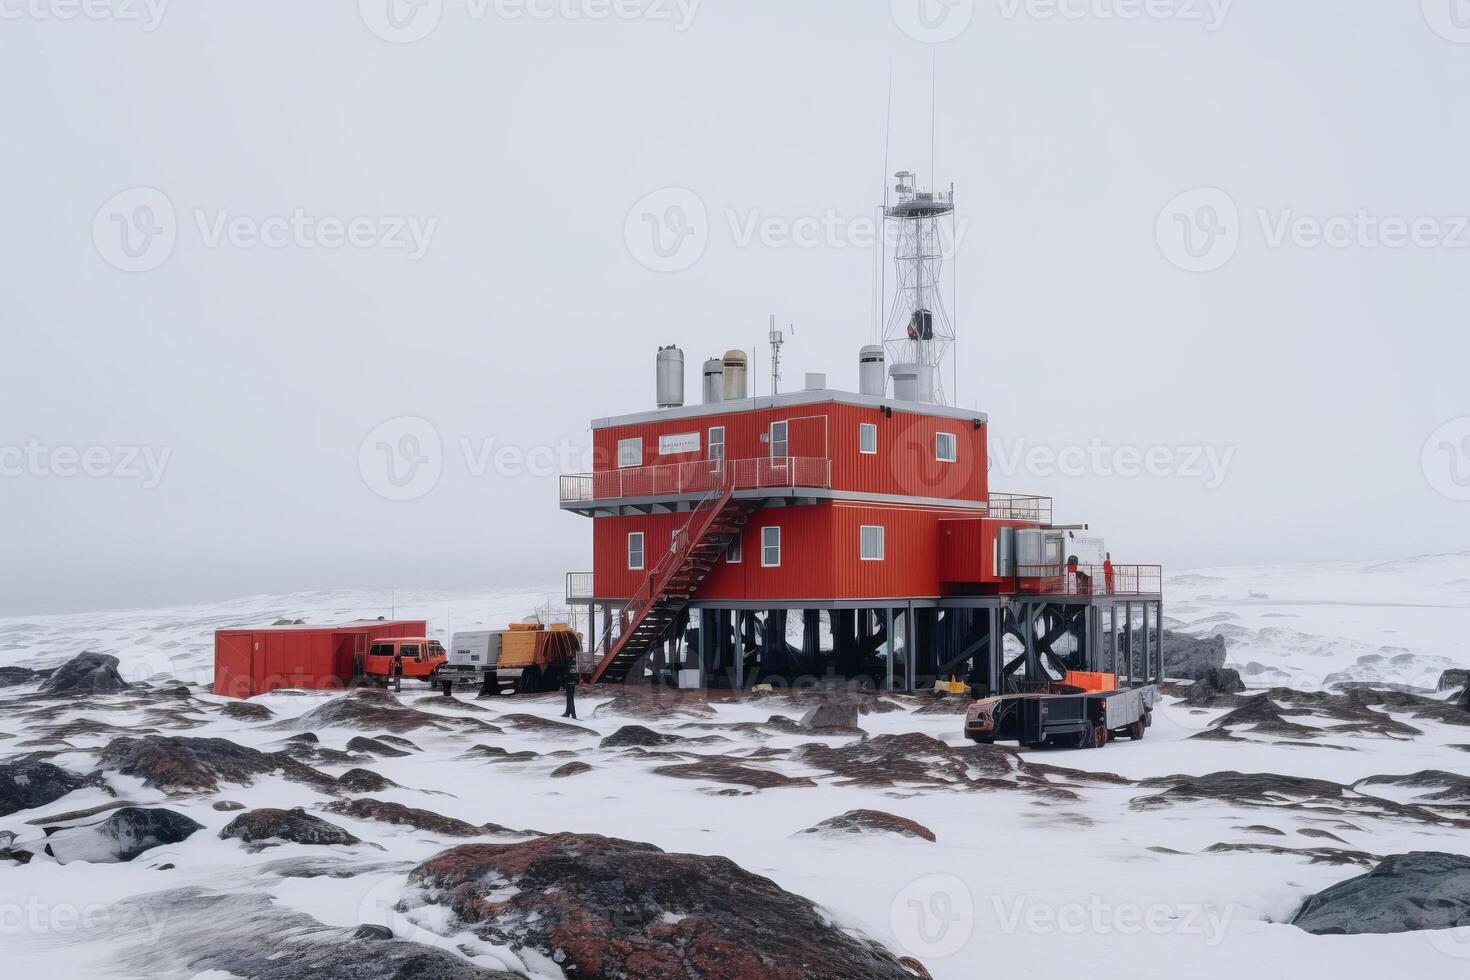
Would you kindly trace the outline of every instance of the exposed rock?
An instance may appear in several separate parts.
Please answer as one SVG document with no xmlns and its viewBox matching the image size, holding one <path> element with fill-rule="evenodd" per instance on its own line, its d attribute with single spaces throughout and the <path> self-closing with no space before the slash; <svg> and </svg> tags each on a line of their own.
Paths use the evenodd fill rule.
<svg viewBox="0 0 1470 980">
<path fill-rule="evenodd" d="M 496 720 L 517 732 L 533 734 L 553 738 L 574 738 L 586 735 L 598 735 L 596 731 L 581 726 L 553 720 L 530 714 L 507 714 Z"/>
<path fill-rule="evenodd" d="M 337 781 L 340 788 L 345 792 L 356 793 L 382 792 L 400 785 L 375 772 L 362 768 L 354 768 L 342 774 Z"/>
<path fill-rule="evenodd" d="M 1285 832 L 1273 827 L 1258 824 L 1258 825 L 1241 826 L 1232 828 L 1243 832 L 1271 836 L 1286 836 Z"/>
<path fill-rule="evenodd" d="M 855 696 L 839 692 L 828 695 L 804 713 L 799 723 L 804 728 L 810 730 L 830 730 L 849 731 L 857 729 L 861 711 L 859 699 Z"/>
<path fill-rule="evenodd" d="M 49 804 L 84 785 L 85 778 L 48 762 L 18 762 L 0 766 L 0 816 Z"/>
<path fill-rule="evenodd" d="M 600 747 L 605 748 L 630 747 L 660 747 L 674 744 L 684 741 L 680 736 L 657 732 L 644 726 L 636 725 L 626 725 L 601 740 Z"/>
<path fill-rule="evenodd" d="M 1470 803 L 1470 776 L 1439 770 L 1424 770 L 1416 773 L 1398 776 L 1392 775 L 1376 775 L 1368 777 L 1354 784 L 1354 788 L 1388 785 L 1418 789 L 1431 789 L 1439 792 L 1418 795 L 1415 800 L 1427 803 Z"/>
<path fill-rule="evenodd" d="M 313 815 L 298 807 L 288 810 L 265 808 L 252 810 L 235 818 L 218 834 L 221 839 L 238 839 L 247 843 L 271 840 L 280 840 L 309 845 L 350 845 L 360 843 L 359 839 L 344 829 Z"/>
<path fill-rule="evenodd" d="M 1445 692 L 1463 688 L 1470 687 L 1470 669 L 1461 669 L 1457 668 L 1445 670 L 1440 676 L 1437 688 L 1438 692 Z M 4 682 L 0 682 L 1 687 Z"/>
<path fill-rule="evenodd" d="M 933 832 L 915 821 L 882 811 L 867 809 L 858 809 L 830 818 L 801 832 L 805 834 L 846 834 L 891 833 L 935 842 L 937 838 Z"/>
<path fill-rule="evenodd" d="M 1305 857 L 1313 864 L 1344 865 L 1349 864 L 1370 867 L 1379 860 L 1378 856 L 1366 852 L 1325 847 L 1303 848 L 1298 849 L 1263 843 L 1217 843 L 1205 849 L 1207 853 L 1258 853 L 1285 856 Z"/>
<path fill-rule="evenodd" d="M 433 714 L 405 706 L 389 691 L 374 687 L 355 689 L 336 697 L 295 719 L 286 719 L 276 723 L 277 728 L 311 730 L 339 727 L 361 730 L 384 730 L 397 733 L 426 729 L 446 731 L 499 733 L 500 729 L 482 720 Z"/>
<path fill-rule="evenodd" d="M 143 779 L 145 785 L 171 792 L 203 790 L 218 791 L 220 782 L 250 785 L 255 777 L 273 774 L 328 792 L 336 791 L 336 779 L 300 762 L 284 752 L 264 753 L 221 738 L 203 738 L 147 736 L 140 738 L 116 738 L 99 752 L 100 768 Z"/>
<path fill-rule="evenodd" d="M 245 810 L 244 804 L 232 801 L 218 801 L 212 805 L 212 809 L 222 812 L 231 812 Z"/>
<path fill-rule="evenodd" d="M 812 787 L 816 785 L 810 778 L 788 776 L 775 771 L 744 765 L 738 761 L 718 758 L 711 758 L 703 761 L 662 766 L 652 770 L 657 775 L 686 779 L 702 780 L 748 786 L 758 789 L 793 787 Z"/>
<path fill-rule="evenodd" d="M 68 828 L 49 835 L 45 845 L 45 852 L 63 863 L 82 861 L 93 863 L 109 863 L 126 862 L 151 849 L 162 845 L 179 843 L 201 829 L 203 825 L 176 811 L 161 808 L 130 807 L 120 808 L 99 824 Z"/>
<path fill-rule="evenodd" d="M 37 682 L 43 679 L 37 671 L 17 666 L 0 667 L 0 689 Z"/>
<path fill-rule="evenodd" d="M 696 720 L 717 717 L 717 712 L 707 702 L 703 694 L 666 688 L 641 686 L 625 686 L 620 692 L 609 700 L 598 704 L 591 713 L 592 718 L 604 718 L 611 715 L 631 717 L 649 721 Z"/>
<path fill-rule="evenodd" d="M 51 696 L 104 694 L 129 690 L 129 685 L 117 670 L 119 659 L 113 656 L 90 652 L 84 652 L 58 668 L 40 686 L 38 693 Z"/>
<path fill-rule="evenodd" d="M 563 765 L 554 770 L 549 774 L 550 778 L 564 778 L 581 774 L 587 772 L 592 771 L 593 767 L 587 763 L 575 761 Z"/>
<path fill-rule="evenodd" d="M 113 800 L 105 803 L 77 810 L 69 811 L 58 814 L 48 814 L 26 820 L 27 825 L 48 827 L 72 824 L 93 816 L 136 804 L 127 800 Z"/>
<path fill-rule="evenodd" d="M 266 705 L 237 700 L 226 703 L 221 711 L 224 715 L 232 719 L 246 721 L 264 721 L 274 717 L 274 713 Z"/>
<path fill-rule="evenodd" d="M 397 803 L 367 798 L 331 802 L 322 808 L 327 812 L 352 818 L 408 826 L 421 831 L 452 837 L 470 837 L 496 834 L 524 836 L 534 832 L 511 830 L 496 824 L 477 825 L 426 810 L 411 808 Z"/>
<path fill-rule="evenodd" d="M 348 741 L 346 748 L 350 751 L 366 753 L 383 757 L 405 757 L 411 754 L 407 751 L 390 745 L 383 741 L 363 736 L 356 736 Z"/>
<path fill-rule="evenodd" d="M 1348 844 L 1346 840 L 1329 831 L 1317 828 L 1303 828 L 1297 830 L 1298 835 L 1315 838 L 1331 840 L 1343 844 Z"/>
<path fill-rule="evenodd" d="M 875 980 L 909 980 L 912 975 L 889 952 L 834 925 L 809 902 L 721 857 L 667 853 L 651 845 L 589 835 L 559 834 L 519 844 L 460 846 L 433 857 L 410 873 L 410 882 L 422 887 L 427 901 L 446 905 L 483 940 L 552 958 L 570 977 L 686 980 L 690 977 Z"/>
<path fill-rule="evenodd" d="M 1161 650 L 1165 676 L 1170 678 L 1189 679 L 1200 679 L 1208 670 L 1224 668 L 1227 653 L 1226 644 L 1223 636 L 1194 637 L 1164 629 L 1162 639 Z"/>
<path fill-rule="evenodd" d="M 1445 815 L 1424 806 L 1397 803 L 1391 800 L 1361 795 L 1350 787 L 1327 780 L 1270 773 L 1244 773 L 1230 771 L 1200 775 L 1173 775 L 1142 780 L 1139 786 L 1163 789 L 1158 795 L 1135 798 L 1131 804 L 1136 810 L 1202 801 L 1220 801 L 1240 806 L 1301 811 L 1317 817 L 1356 814 L 1438 826 L 1470 829 L 1470 821 Z"/>
<path fill-rule="evenodd" d="M 1470 857 L 1439 852 L 1412 852 L 1388 857 L 1369 873 L 1340 883 L 1309 898 L 1290 923 L 1314 934 L 1374 934 L 1470 927 Z"/>
<path fill-rule="evenodd" d="M 1231 695 L 1245 691 L 1246 687 L 1237 671 L 1231 668 L 1211 668 L 1203 671 L 1188 689 L 1184 700 L 1190 705 L 1211 705 L 1223 696 Z"/>
<path fill-rule="evenodd" d="M 499 763 L 504 762 L 526 762 L 533 761 L 541 756 L 537 753 L 529 750 L 523 750 L 512 752 L 502 747 L 478 744 L 465 751 L 464 756 L 468 758 L 481 759 L 491 762 Z"/>
<path fill-rule="evenodd" d="M 415 942 L 384 938 L 379 933 L 365 939 L 355 935 L 360 927 L 333 928 L 258 893 L 212 894 L 199 889 L 179 889 L 140 896 L 114 908 L 110 917 L 116 965 L 129 976 L 227 976 L 269 980 L 520 980 L 520 974 L 480 968 L 456 953 Z"/>
<path fill-rule="evenodd" d="M 973 701 L 968 696 L 947 694 L 927 698 L 925 703 L 913 712 L 918 715 L 965 715 Z"/>
<path fill-rule="evenodd" d="M 1024 766 L 1018 753 L 1006 747 L 973 745 L 957 748 L 925 734 L 912 732 L 894 735 L 881 735 L 836 748 L 818 743 L 802 744 L 795 753 L 798 761 L 839 777 L 838 784 L 874 787 L 917 786 L 949 786 L 959 788 L 997 788 L 1003 780 L 1016 774 Z"/>
</svg>

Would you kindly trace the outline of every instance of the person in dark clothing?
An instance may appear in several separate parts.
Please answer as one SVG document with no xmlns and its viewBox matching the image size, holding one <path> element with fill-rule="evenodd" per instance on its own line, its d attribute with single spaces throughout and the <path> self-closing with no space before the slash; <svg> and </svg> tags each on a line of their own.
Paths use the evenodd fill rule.
<svg viewBox="0 0 1470 980">
<path fill-rule="evenodd" d="M 567 657 L 564 663 L 563 670 L 563 683 L 566 701 L 566 707 L 562 717 L 576 720 L 575 693 L 578 682 L 577 666 L 575 657 Z"/>
</svg>

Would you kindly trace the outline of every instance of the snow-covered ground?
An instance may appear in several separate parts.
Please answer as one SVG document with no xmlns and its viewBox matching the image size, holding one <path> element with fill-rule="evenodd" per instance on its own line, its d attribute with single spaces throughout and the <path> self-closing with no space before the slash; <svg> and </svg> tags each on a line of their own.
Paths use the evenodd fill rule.
<svg viewBox="0 0 1470 980">
<path fill-rule="evenodd" d="M 1136 782 L 1176 774 L 1273 773 L 1353 784 L 1369 776 L 1467 768 L 1470 728 L 1395 715 L 1422 733 L 1411 738 L 1331 731 L 1310 739 L 1190 740 L 1226 712 L 1165 703 L 1145 740 L 1117 740 L 1102 752 L 1028 751 L 1030 763 L 1121 775 L 1129 782 L 1094 781 L 1047 770 L 1054 792 L 964 789 L 946 784 L 853 785 L 792 751 L 802 744 L 852 745 L 858 735 L 800 734 L 765 724 L 774 714 L 799 719 L 803 706 L 785 697 L 711 701 L 708 715 L 681 713 L 657 720 L 619 714 L 595 691 L 580 698 L 581 730 L 549 734 L 506 716 L 558 717 L 562 704 L 550 697 L 443 704 L 428 690 L 405 687 L 401 701 L 439 717 L 477 719 L 502 729 L 496 734 L 424 728 L 407 733 L 417 748 L 406 756 L 356 762 L 400 785 L 370 796 L 470 821 L 546 831 L 589 832 L 653 843 L 667 851 L 721 855 L 817 903 L 834 920 L 924 963 L 936 978 L 1083 972 L 1104 977 L 1237 978 L 1273 969 L 1314 976 L 1464 977 L 1470 968 L 1470 937 L 1449 932 L 1319 938 L 1285 923 L 1306 896 L 1364 870 L 1291 852 L 1322 847 L 1384 855 L 1417 849 L 1470 853 L 1470 831 L 1366 808 L 1348 814 L 1283 800 L 1187 800 L 1139 805 L 1164 789 Z M 14 976 L 135 976 L 118 956 L 181 941 L 182 924 L 117 912 L 129 898 L 182 887 L 260 895 L 327 925 L 388 924 L 398 936 L 470 954 L 480 966 L 559 976 L 470 936 L 433 907 L 399 912 L 409 867 L 463 840 L 320 810 L 333 796 L 273 776 L 211 794 L 170 795 L 113 772 L 103 787 L 82 788 L 46 806 L 0 817 L 0 829 L 34 843 L 47 816 L 123 799 L 180 811 L 205 826 L 187 840 L 118 864 L 65 863 L 41 856 L 24 866 L 0 863 L 0 921 L 8 969 Z M 1374 679 L 1432 688 L 1444 666 L 1470 666 L 1461 638 L 1470 620 L 1470 554 L 1389 563 L 1212 569 L 1173 577 L 1165 612 L 1181 630 L 1225 635 L 1232 665 L 1263 664 L 1246 681 L 1311 689 L 1307 679 Z M 55 666 L 87 648 L 116 655 L 128 680 L 210 680 L 214 628 L 293 618 L 326 623 L 392 613 L 430 619 L 430 631 L 501 625 L 545 603 L 555 587 L 489 595 L 315 593 L 164 609 L 0 620 L 0 665 Z M 270 752 L 303 729 L 292 721 L 343 694 L 280 692 L 255 699 L 273 717 L 245 722 L 220 713 L 225 699 L 196 693 L 186 722 L 121 695 L 41 716 L 30 707 L 34 685 L 0 690 L 0 763 L 31 752 L 56 752 L 47 761 L 82 774 L 97 769 L 94 752 L 124 729 L 224 739 Z M 763 790 L 655 773 L 672 760 L 598 745 L 626 723 L 688 738 L 719 734 L 725 742 L 679 744 L 679 756 L 741 757 L 741 764 L 815 783 Z M 278 845 L 256 852 L 216 834 L 237 814 L 212 808 L 222 798 L 253 807 L 306 807 L 364 840 L 355 846 Z M 899 710 L 861 716 L 867 736 L 916 732 L 963 747 L 957 714 L 920 712 L 923 699 L 894 698 Z M 938 842 L 888 835 L 818 836 L 800 831 L 857 807 L 886 811 L 929 827 Z M 328 859 L 354 875 L 285 876 L 277 862 L 296 857 Z M 342 750 L 350 738 L 381 731 L 315 727 L 322 748 Z M 1353 799 L 1407 801 L 1422 790 L 1359 786 Z M 476 744 L 534 755 L 508 763 L 464 754 Z M 81 717 L 98 723 L 96 732 L 47 732 Z M 574 758 L 592 770 L 556 780 L 549 774 Z M 1220 845 L 1273 845 L 1286 853 L 1214 849 Z M 311 763 L 337 776 L 353 764 Z M 172 966 L 170 976 L 221 976 Z"/>
</svg>

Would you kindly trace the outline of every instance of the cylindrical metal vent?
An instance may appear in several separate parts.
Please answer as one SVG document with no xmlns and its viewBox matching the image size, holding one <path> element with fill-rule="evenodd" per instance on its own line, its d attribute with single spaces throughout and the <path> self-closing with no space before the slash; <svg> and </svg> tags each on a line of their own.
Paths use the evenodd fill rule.
<svg viewBox="0 0 1470 980">
<path fill-rule="evenodd" d="M 703 373 L 702 399 L 704 404 L 714 404 L 723 401 L 724 385 L 724 362 L 718 358 L 712 358 L 704 362 Z"/>
<path fill-rule="evenodd" d="M 859 394 L 883 398 L 886 390 L 885 358 L 884 349 L 881 345 L 869 345 L 861 348 L 859 354 Z"/>
<path fill-rule="evenodd" d="M 724 400 L 729 401 L 747 399 L 747 356 L 742 350 L 728 350 L 724 356 L 723 362 L 724 374 Z"/>
<path fill-rule="evenodd" d="M 660 409 L 666 408 L 681 407 L 684 403 L 685 365 L 683 352 L 675 345 L 659 348 L 656 359 L 656 390 L 657 404 Z"/>
</svg>

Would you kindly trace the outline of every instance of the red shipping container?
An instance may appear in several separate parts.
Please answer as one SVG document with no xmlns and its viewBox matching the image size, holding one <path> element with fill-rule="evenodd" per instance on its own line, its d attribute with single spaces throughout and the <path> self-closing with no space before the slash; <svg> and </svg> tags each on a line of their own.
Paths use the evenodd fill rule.
<svg viewBox="0 0 1470 980">
<path fill-rule="evenodd" d="M 385 638 L 426 636 L 427 625 L 425 620 L 362 620 L 335 626 L 275 626 L 216 630 L 215 637 L 215 677 L 213 690 L 216 695 L 245 698 L 283 688 L 318 690 L 344 690 L 354 675 L 354 657 L 365 654 L 372 641 Z"/>
</svg>

